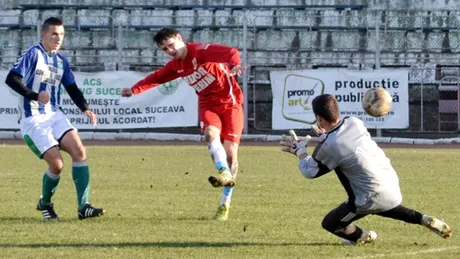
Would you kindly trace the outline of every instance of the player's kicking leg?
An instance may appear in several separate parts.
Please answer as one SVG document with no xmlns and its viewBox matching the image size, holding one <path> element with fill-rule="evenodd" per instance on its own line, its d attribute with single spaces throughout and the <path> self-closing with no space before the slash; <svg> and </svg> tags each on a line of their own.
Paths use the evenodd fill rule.
<svg viewBox="0 0 460 259">
<path fill-rule="evenodd" d="M 376 214 L 381 216 L 399 220 L 409 223 L 414 224 L 418 224 L 426 227 L 433 232 L 445 239 L 447 239 L 451 237 L 453 233 L 452 229 L 444 222 L 432 216 L 424 215 L 419 212 L 412 209 L 407 208 L 401 205 L 400 205 L 390 210 L 380 213 Z"/>
<path fill-rule="evenodd" d="M 210 125 L 205 128 L 205 136 L 209 143 L 209 151 L 213 161 L 218 171 L 218 175 L 210 176 L 208 179 L 212 186 L 217 187 L 230 186 L 234 186 L 235 182 L 231 173 L 229 165 L 227 161 L 227 154 L 221 142 L 220 137 L 220 130 L 216 126 Z"/>
</svg>

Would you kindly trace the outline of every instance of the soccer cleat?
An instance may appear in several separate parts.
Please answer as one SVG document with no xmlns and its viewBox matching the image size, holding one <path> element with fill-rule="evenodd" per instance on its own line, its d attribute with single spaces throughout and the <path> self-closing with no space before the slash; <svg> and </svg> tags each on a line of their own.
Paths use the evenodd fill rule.
<svg viewBox="0 0 460 259">
<path fill-rule="evenodd" d="M 451 237 L 453 233 L 452 229 L 444 222 L 436 218 L 429 216 L 423 216 L 422 223 L 427 228 L 435 233 L 445 239 L 447 239 Z"/>
<path fill-rule="evenodd" d="M 350 245 L 363 244 L 374 243 L 377 238 L 377 233 L 373 231 L 369 231 L 367 236 L 357 241 L 353 241 L 342 238 L 341 239 L 343 245 Z"/>
<path fill-rule="evenodd" d="M 225 168 L 219 171 L 217 176 L 210 176 L 208 179 L 208 180 L 214 188 L 215 187 L 221 187 L 226 186 L 231 187 L 235 185 L 235 182 L 231 173 L 227 168 Z"/>
<path fill-rule="evenodd" d="M 43 205 L 41 204 L 41 200 L 40 198 L 36 207 L 37 210 L 41 211 L 42 214 L 45 220 L 55 220 L 59 219 L 59 218 L 54 209 L 53 203 L 51 203 L 47 205 Z"/>
<path fill-rule="evenodd" d="M 82 209 L 78 210 L 78 217 L 80 220 L 88 218 L 97 217 L 98 217 L 104 214 L 104 210 L 101 208 L 96 208 L 94 207 L 90 204 L 85 204 L 85 205 Z"/>
<path fill-rule="evenodd" d="M 226 221 L 228 219 L 229 211 L 229 206 L 223 204 L 219 206 L 217 211 L 214 217 L 215 220 L 220 221 Z"/>
</svg>

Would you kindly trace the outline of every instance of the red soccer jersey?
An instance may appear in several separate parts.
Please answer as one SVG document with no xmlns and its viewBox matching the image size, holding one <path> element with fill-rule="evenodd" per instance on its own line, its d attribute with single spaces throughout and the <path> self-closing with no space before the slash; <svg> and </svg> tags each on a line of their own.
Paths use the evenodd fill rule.
<svg viewBox="0 0 460 259">
<path fill-rule="evenodd" d="M 227 46 L 215 44 L 199 43 L 187 43 L 187 55 L 184 60 L 178 59 L 173 59 L 167 63 L 164 67 L 157 70 L 135 84 L 132 88 L 133 94 L 138 94 L 144 91 L 177 78 L 182 77 L 189 85 L 195 89 L 198 96 L 200 107 L 210 105 L 222 105 L 226 106 L 230 105 L 241 104 L 243 100 L 243 95 L 241 89 L 233 76 L 229 76 L 230 69 L 236 65 L 240 65 L 240 57 L 237 49 Z"/>
</svg>

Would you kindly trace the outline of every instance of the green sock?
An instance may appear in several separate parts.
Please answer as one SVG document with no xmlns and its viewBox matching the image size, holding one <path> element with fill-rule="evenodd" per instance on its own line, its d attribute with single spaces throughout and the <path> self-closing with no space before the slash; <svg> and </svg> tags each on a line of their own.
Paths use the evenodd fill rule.
<svg viewBox="0 0 460 259">
<path fill-rule="evenodd" d="M 90 202 L 89 201 L 89 191 L 90 187 L 89 180 L 89 170 L 88 166 L 86 162 L 74 162 L 72 168 L 72 175 L 76 188 L 78 204 L 78 209 L 82 209 L 85 204 Z"/>
<path fill-rule="evenodd" d="M 58 174 L 53 174 L 47 170 L 43 176 L 42 189 L 41 204 L 43 205 L 47 205 L 51 203 L 51 198 L 56 191 L 59 184 L 60 179 L 60 175 Z"/>
</svg>

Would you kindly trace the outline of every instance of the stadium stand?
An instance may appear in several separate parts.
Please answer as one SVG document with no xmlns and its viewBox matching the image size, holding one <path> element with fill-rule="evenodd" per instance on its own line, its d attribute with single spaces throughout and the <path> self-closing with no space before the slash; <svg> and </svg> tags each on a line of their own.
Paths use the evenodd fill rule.
<svg viewBox="0 0 460 259">
<path fill-rule="evenodd" d="M 256 1 L 224 1 L 229 3 L 223 6 L 221 1 L 206 1 L 211 4 L 204 5 L 199 1 L 73 1 L 66 0 L 44 1 L 32 1 L 10 1 L 10 9 L 0 10 L 0 30 L 14 31 L 21 35 L 13 37 L 22 39 L 21 43 L 15 44 L 18 51 L 26 46 L 37 27 L 37 22 L 51 15 L 63 16 L 68 29 L 76 31 L 77 41 L 67 40 L 63 49 L 73 49 L 76 56 L 96 50 L 96 55 L 112 55 L 114 51 L 118 53 L 134 53 L 134 56 L 123 55 L 124 62 L 132 63 L 128 67 L 147 66 L 153 60 L 141 58 L 141 53 L 156 55 L 155 51 L 147 51 L 152 45 L 151 37 L 156 29 L 166 26 L 172 26 L 183 30 L 188 40 L 219 42 L 232 45 L 242 49 L 245 44 L 249 52 L 248 56 L 256 65 L 276 65 L 282 63 L 297 65 L 320 62 L 324 65 L 351 66 L 372 61 L 377 42 L 371 35 L 375 33 L 376 25 L 381 27 L 381 56 L 383 65 L 408 65 L 419 61 L 422 53 L 424 59 L 442 60 L 440 53 L 453 53 L 458 44 L 459 13 L 446 11 L 406 11 L 394 10 L 378 12 L 371 10 L 367 4 L 330 4 L 335 1 L 320 1 L 328 4 L 308 5 L 304 4 L 288 5 L 272 5 L 278 1 L 260 1 L 268 4 L 251 3 Z M 242 40 L 242 28 L 245 14 L 247 18 L 248 34 L 246 41 Z M 122 43 L 117 35 L 121 31 Z M 101 63 L 108 61 L 101 57 Z M 401 58 L 401 52 L 406 53 Z"/>
<path fill-rule="evenodd" d="M 168 58 L 154 47 L 152 36 L 159 27 L 170 26 L 180 29 L 186 41 L 223 43 L 247 50 L 247 60 L 250 65 L 249 82 L 254 90 L 248 98 L 252 101 L 258 100 L 259 108 L 251 107 L 251 113 L 260 108 L 266 112 L 257 113 L 262 117 L 257 121 L 267 121 L 270 115 L 269 80 L 269 71 L 275 69 L 342 67 L 357 69 L 375 68 L 377 59 L 380 67 L 393 67 L 410 68 L 410 83 L 424 82 L 436 88 L 439 81 L 431 71 L 442 74 L 458 70 L 460 57 L 459 39 L 460 23 L 460 1 L 444 1 L 414 0 L 344 0 L 320 0 L 316 1 L 296 0 L 143 0 L 0 0 L 0 69 L 11 65 L 23 49 L 38 39 L 37 26 L 44 18 L 54 15 L 63 17 L 67 30 L 63 50 L 70 58 L 75 70 L 91 72 L 105 70 L 123 70 L 150 71 L 165 63 Z M 433 101 L 442 113 L 445 105 L 440 97 L 440 103 Z M 429 69 L 422 74 L 419 69 Z"/>
</svg>

